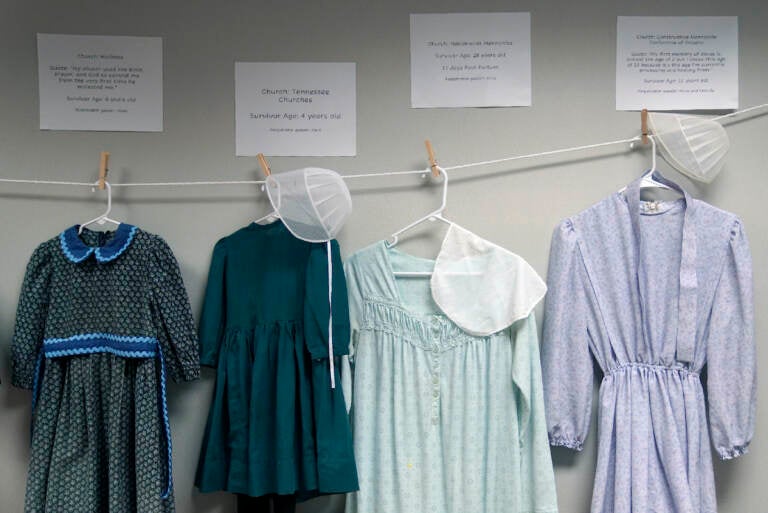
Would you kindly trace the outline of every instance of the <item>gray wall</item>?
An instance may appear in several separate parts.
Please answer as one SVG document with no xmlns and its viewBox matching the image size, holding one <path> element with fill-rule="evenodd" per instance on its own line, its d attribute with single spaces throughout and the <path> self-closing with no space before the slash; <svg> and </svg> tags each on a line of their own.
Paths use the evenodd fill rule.
<svg viewBox="0 0 768 513">
<path fill-rule="evenodd" d="M 272 168 L 278 172 L 312 164 L 348 173 L 425 167 L 424 138 L 431 138 L 443 166 L 628 137 L 638 133 L 638 114 L 614 111 L 615 28 L 617 15 L 738 15 L 740 27 L 740 97 L 743 107 L 765 102 L 768 77 L 768 3 L 758 0 L 608 1 L 576 2 L 557 0 L 508 2 L 439 0 L 395 1 L 370 6 L 358 1 L 298 2 L 102 1 L 2 0 L 0 7 L 0 177 L 94 180 L 100 150 L 112 151 L 111 178 L 116 181 L 247 179 L 259 176 L 255 158 L 234 158 L 233 61 L 357 61 L 358 99 L 358 156 L 354 158 L 272 158 Z M 39 132 L 35 32 L 163 36 L 164 43 L 165 131 L 159 134 Z M 588 207 L 639 175 L 649 161 L 647 152 L 617 148 L 457 172 L 452 177 L 448 215 L 467 228 L 525 257 L 544 276 L 552 229 L 561 218 Z M 524 11 L 532 12 L 533 106 L 529 108 L 413 110 L 409 108 L 409 12 Z M 102 196 L 80 189 L 0 184 L 0 375 L 0 511 L 22 512 L 28 454 L 29 393 L 11 388 L 8 350 L 19 288 L 27 260 L 36 245 L 70 225 L 95 216 L 102 210 Z M 267 201 L 256 187 L 118 190 L 114 216 L 166 237 L 179 259 L 195 312 L 199 312 L 213 242 L 267 211 Z M 768 250 L 765 209 L 768 115 L 728 126 L 732 144 L 726 169 L 714 183 L 705 187 L 680 180 L 696 196 L 740 215 L 750 233 L 754 260 L 758 345 L 768 334 Z M 339 239 L 346 254 L 384 237 L 439 202 L 439 187 L 425 186 L 415 177 L 350 182 L 356 212 Z M 176 497 L 179 513 L 233 512 L 233 500 L 225 494 L 201 495 L 192 489 L 192 482 L 214 376 L 205 372 L 202 382 L 170 387 Z M 748 457 L 716 466 L 720 511 L 728 513 L 756 513 L 768 510 L 768 491 L 761 463 L 768 455 L 768 380 L 762 379 L 757 434 Z M 587 513 L 596 455 L 594 428 L 582 454 L 554 451 L 561 512 Z M 425 229 L 401 248 L 422 255 L 435 254 L 441 234 Z M 342 501 L 325 498 L 304 505 L 302 512 L 336 511 Z M 759 369 L 768 371 L 768 352 L 760 349 Z M 661 162 L 660 166 L 673 180 L 681 178 Z"/>
</svg>

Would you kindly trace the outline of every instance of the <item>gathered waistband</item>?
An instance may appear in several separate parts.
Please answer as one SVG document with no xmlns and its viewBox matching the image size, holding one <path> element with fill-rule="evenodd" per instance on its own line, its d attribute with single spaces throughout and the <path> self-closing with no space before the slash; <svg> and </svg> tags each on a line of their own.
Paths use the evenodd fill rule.
<svg viewBox="0 0 768 513">
<path fill-rule="evenodd" d="M 672 367 L 661 365 L 638 362 L 631 362 L 606 369 L 604 372 L 605 376 L 610 376 L 626 372 L 633 369 L 645 369 L 649 371 L 658 373 L 665 372 L 682 374 L 686 376 L 692 376 L 699 377 L 699 372 L 683 367 Z"/>
</svg>

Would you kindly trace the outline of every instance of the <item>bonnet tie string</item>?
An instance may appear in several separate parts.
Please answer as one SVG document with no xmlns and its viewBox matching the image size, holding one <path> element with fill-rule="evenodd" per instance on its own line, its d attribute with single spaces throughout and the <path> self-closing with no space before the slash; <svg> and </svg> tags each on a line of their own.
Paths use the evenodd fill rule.
<svg viewBox="0 0 768 513">
<path fill-rule="evenodd" d="M 326 241 L 327 253 L 328 283 L 329 318 L 328 333 L 328 343 L 329 365 L 331 388 L 335 389 L 335 371 L 333 345 L 333 326 L 332 303 L 332 288 L 333 276 L 332 251 L 331 240 Z"/>
</svg>

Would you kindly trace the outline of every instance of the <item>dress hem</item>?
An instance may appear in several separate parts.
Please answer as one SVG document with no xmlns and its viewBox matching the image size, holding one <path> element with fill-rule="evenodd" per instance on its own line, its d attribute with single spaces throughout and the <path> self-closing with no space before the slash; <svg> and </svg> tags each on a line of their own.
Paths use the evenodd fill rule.
<svg viewBox="0 0 768 513">
<path fill-rule="evenodd" d="M 297 501 L 301 502 L 325 495 L 334 495 L 351 493 L 359 491 L 359 487 L 344 487 L 332 490 L 326 489 L 321 490 L 317 489 L 308 490 L 298 489 L 287 491 L 277 489 L 267 490 L 258 492 L 256 495 L 252 495 L 249 491 L 239 488 L 223 486 L 217 487 L 204 488 L 196 486 L 198 492 L 203 494 L 221 492 L 243 495 L 255 498 L 267 495 L 291 495 L 296 496 Z M 532 513 L 550 513 L 549 510 L 543 511 L 529 512 Z M 554 509 L 551 513 L 558 513 Z"/>
</svg>

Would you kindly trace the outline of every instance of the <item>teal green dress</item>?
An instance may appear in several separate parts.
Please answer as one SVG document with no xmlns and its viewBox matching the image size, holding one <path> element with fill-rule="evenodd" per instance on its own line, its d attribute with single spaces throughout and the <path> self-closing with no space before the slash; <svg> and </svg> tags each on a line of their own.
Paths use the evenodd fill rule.
<svg viewBox="0 0 768 513">
<path fill-rule="evenodd" d="M 329 307 L 327 245 L 297 240 L 280 221 L 267 225 L 252 224 L 218 241 L 214 248 L 199 330 L 201 349 L 201 365 L 217 368 L 216 384 L 203 442 L 195 484 L 201 492 L 225 491 L 257 497 L 268 494 L 295 495 L 299 501 L 323 494 L 343 493 L 359 489 L 349 422 L 341 387 L 338 359 L 347 352 L 350 331 L 347 292 L 338 244 L 332 240 L 332 280 L 333 344 L 336 361 L 334 372 L 337 387 L 331 388 L 328 348 Z"/>
</svg>

